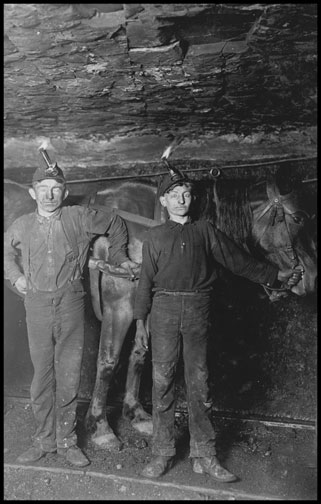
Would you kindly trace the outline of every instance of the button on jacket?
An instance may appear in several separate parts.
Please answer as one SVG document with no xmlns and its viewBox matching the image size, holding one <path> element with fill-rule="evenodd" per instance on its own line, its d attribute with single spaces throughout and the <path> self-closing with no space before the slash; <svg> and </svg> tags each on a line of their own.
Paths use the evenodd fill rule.
<svg viewBox="0 0 321 504">
<path fill-rule="evenodd" d="M 135 302 L 134 319 L 145 319 L 151 308 L 153 292 L 164 290 L 172 291 L 199 292 L 206 291 L 212 288 L 218 274 L 218 263 L 233 273 L 244 277 L 256 283 L 273 284 L 276 279 L 278 270 L 274 265 L 266 264 L 256 260 L 242 249 L 210 223 L 206 221 L 192 221 L 182 224 L 170 220 L 149 230 L 146 239 L 143 244 L 143 257 L 141 275 Z"/>
<path fill-rule="evenodd" d="M 67 282 L 80 278 L 85 264 L 90 243 L 94 236 L 104 234 L 109 231 L 112 244 L 109 250 L 110 261 L 117 265 L 127 260 L 127 246 L 128 238 L 126 224 L 114 213 L 106 213 L 96 210 L 76 205 L 63 207 L 48 218 L 39 215 L 37 211 L 20 217 L 14 221 L 5 234 L 4 239 L 4 262 L 5 276 L 13 285 L 23 273 L 28 277 L 29 286 L 41 291 L 53 292 L 63 287 Z M 74 257 L 70 238 L 66 236 L 62 220 L 65 222 L 66 218 L 70 221 L 77 238 L 78 258 Z M 23 272 L 17 261 L 18 249 L 21 251 Z"/>
</svg>

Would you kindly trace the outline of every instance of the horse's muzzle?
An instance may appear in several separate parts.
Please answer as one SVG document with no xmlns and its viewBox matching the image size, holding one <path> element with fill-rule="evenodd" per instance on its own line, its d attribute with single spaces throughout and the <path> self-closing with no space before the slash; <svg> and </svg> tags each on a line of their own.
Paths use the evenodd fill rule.
<svg viewBox="0 0 321 504">
<path fill-rule="evenodd" d="M 303 296 L 317 292 L 317 276 L 313 277 L 313 278 L 309 276 L 309 275 L 305 273 L 300 281 L 295 285 L 291 288 L 291 292 L 299 296 Z"/>
</svg>

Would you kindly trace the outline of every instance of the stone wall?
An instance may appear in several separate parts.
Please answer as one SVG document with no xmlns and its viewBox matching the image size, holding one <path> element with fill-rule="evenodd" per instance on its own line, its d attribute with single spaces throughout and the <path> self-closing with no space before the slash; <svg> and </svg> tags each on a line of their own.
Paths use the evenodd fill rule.
<svg viewBox="0 0 321 504">
<path fill-rule="evenodd" d="M 316 152 L 315 135 L 310 132 L 316 125 L 316 4 L 4 4 L 4 108 L 5 168 L 23 169 L 35 163 L 36 151 L 43 138 L 50 139 L 54 157 L 66 168 L 96 169 L 117 165 L 125 169 L 137 162 L 158 162 L 163 150 L 173 136 L 181 135 L 184 139 L 177 154 L 180 159 L 242 160 L 287 155 L 309 155 Z"/>
</svg>

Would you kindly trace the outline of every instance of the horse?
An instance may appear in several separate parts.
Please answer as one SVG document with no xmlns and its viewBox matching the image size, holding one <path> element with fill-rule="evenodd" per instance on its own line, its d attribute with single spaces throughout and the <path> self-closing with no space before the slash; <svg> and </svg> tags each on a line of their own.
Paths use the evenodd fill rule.
<svg viewBox="0 0 321 504">
<path fill-rule="evenodd" d="M 316 269 L 316 242 L 313 238 L 313 220 L 307 210 L 302 187 L 296 183 L 293 188 L 289 189 L 288 180 L 284 181 L 284 173 L 280 171 L 265 181 L 249 186 L 246 181 L 222 180 L 216 180 L 214 187 L 214 198 L 216 221 L 216 226 L 256 258 L 268 261 L 278 266 L 280 270 L 299 267 L 306 272 L 299 283 L 290 290 L 299 296 L 315 291 Z M 288 295 L 286 292 L 282 289 L 267 292 L 272 302 Z"/>
<path fill-rule="evenodd" d="M 198 217 L 208 219 L 246 250 L 261 259 L 271 261 L 282 270 L 300 266 L 303 273 L 301 281 L 291 289 L 298 297 L 314 292 L 316 275 L 316 247 L 308 231 L 310 218 L 299 199 L 300 189 L 283 191 L 275 178 L 256 185 L 250 190 L 249 186 L 238 180 L 232 191 L 232 184 L 206 178 L 208 180 L 196 182 L 196 193 L 198 201 Z M 90 269 L 90 280 L 92 301 L 96 316 L 101 322 L 101 332 L 95 385 L 86 418 L 87 429 L 93 442 L 99 449 L 118 450 L 122 444 L 109 425 L 107 418 L 108 393 L 113 375 L 119 361 L 124 341 L 133 320 L 133 307 L 138 280 L 132 281 L 119 271 L 112 272 L 108 266 L 108 237 L 99 237 L 93 245 L 93 255 L 97 268 Z M 129 234 L 129 255 L 134 260 L 140 263 L 142 243 L 148 227 L 164 221 L 166 217 L 159 204 L 156 189 L 145 183 L 137 181 L 130 181 L 97 193 L 95 202 L 108 207 L 115 207 L 131 216 L 131 220 L 126 220 Z M 151 416 L 144 409 L 139 400 L 140 379 L 147 354 L 134 344 L 130 355 L 123 404 L 123 415 L 130 420 L 137 429 L 148 434 L 152 432 Z M 277 290 L 266 291 L 271 301 L 276 301 L 289 293 L 283 286 Z M 149 223 L 139 219 L 139 215 L 149 218 Z"/>
<path fill-rule="evenodd" d="M 309 216 L 299 200 L 301 187 L 284 190 L 277 179 L 265 180 L 250 186 L 245 182 L 235 181 L 221 180 L 208 177 L 203 180 L 196 181 L 197 209 L 198 217 L 208 219 L 252 254 L 262 259 L 271 261 L 281 269 L 298 266 L 303 270 L 302 280 L 292 290 L 298 297 L 315 291 L 316 268 L 316 248 L 311 236 Z M 98 237 L 92 246 L 92 257 L 89 261 L 90 290 L 93 308 L 96 316 L 101 322 L 101 327 L 95 384 L 86 418 L 86 425 L 89 436 L 96 447 L 109 450 L 118 450 L 122 444 L 108 423 L 107 414 L 108 397 L 115 372 L 119 363 L 126 336 L 133 321 L 133 306 L 139 278 L 127 278 L 126 273 L 108 264 L 108 237 Z M 163 208 L 159 205 L 156 183 L 133 179 L 125 182 L 108 183 L 108 187 L 97 191 L 92 199 L 86 194 L 74 199 L 74 203 L 101 205 L 109 210 L 114 209 L 126 220 L 129 237 L 128 253 L 134 261 L 141 263 L 142 243 L 149 227 L 158 224 L 166 219 Z M 147 355 L 134 345 L 130 355 L 123 404 L 123 415 L 131 420 L 134 427 L 152 433 L 151 416 L 144 409 L 139 400 L 140 379 Z M 34 209 L 34 202 L 28 194 L 26 186 L 5 181 L 5 229 L 18 216 Z M 267 292 L 272 301 L 279 299 L 288 292 L 282 289 Z"/>
</svg>

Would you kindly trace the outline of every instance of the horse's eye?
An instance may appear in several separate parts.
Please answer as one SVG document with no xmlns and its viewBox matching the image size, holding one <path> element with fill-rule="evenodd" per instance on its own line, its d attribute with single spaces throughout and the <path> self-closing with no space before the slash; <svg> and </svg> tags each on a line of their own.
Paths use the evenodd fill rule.
<svg viewBox="0 0 321 504">
<path fill-rule="evenodd" d="M 304 224 L 305 220 L 305 215 L 301 213 L 294 213 L 296 214 L 292 214 L 291 216 L 293 220 L 296 224 Z"/>
</svg>

